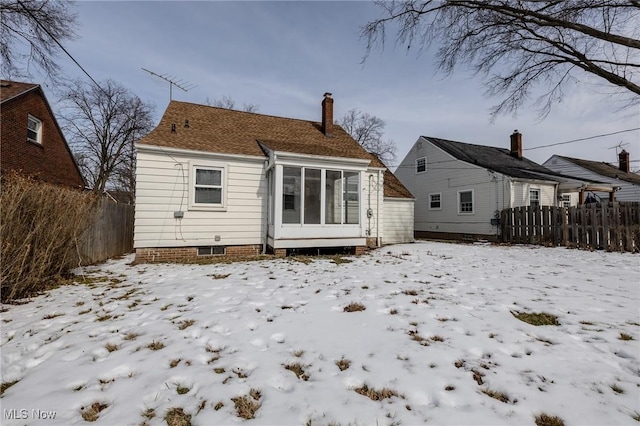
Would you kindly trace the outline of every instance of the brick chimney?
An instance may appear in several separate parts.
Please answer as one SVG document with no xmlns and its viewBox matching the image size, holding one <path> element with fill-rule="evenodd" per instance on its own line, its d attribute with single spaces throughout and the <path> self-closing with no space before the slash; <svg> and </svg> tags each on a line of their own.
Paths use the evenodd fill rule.
<svg viewBox="0 0 640 426">
<path fill-rule="evenodd" d="M 333 101 L 331 93 L 328 92 L 324 94 L 324 98 L 322 102 L 322 131 L 326 137 L 333 137 Z"/>
<path fill-rule="evenodd" d="M 514 133 L 510 136 L 511 146 L 511 153 L 510 151 L 511 156 L 516 157 L 514 158 L 522 159 L 522 134 L 517 131 L 519 130 L 514 130 Z"/>
<path fill-rule="evenodd" d="M 619 158 L 619 169 L 624 172 L 629 173 L 630 171 L 630 164 L 629 153 L 625 150 L 624 149 L 618 154 Z"/>
</svg>

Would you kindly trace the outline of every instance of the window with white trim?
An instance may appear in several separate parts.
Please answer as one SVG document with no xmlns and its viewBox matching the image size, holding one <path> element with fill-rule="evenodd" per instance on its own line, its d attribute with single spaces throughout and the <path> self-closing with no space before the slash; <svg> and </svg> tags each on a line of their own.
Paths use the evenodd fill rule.
<svg viewBox="0 0 640 426">
<path fill-rule="evenodd" d="M 225 208 L 226 195 L 225 192 L 226 170 L 225 166 L 194 165 L 191 167 L 190 182 L 191 190 L 189 208 L 196 210 L 221 210 Z"/>
<path fill-rule="evenodd" d="M 358 224 L 360 220 L 360 173 L 355 171 L 319 169 L 313 168 L 289 166 L 283 166 L 282 193 L 282 224 L 320 225 L 329 224 L 335 225 L 344 224 Z"/>
<path fill-rule="evenodd" d="M 441 193 L 431 193 L 433 194 L 429 194 L 429 209 L 432 210 L 440 210 L 441 208 L 441 199 L 442 197 Z"/>
<path fill-rule="evenodd" d="M 422 173 L 426 172 L 426 157 L 423 157 L 416 159 L 416 173 Z"/>
<path fill-rule="evenodd" d="M 474 214 L 474 195 L 473 190 L 467 190 L 465 191 L 458 191 L 458 214 Z"/>
<path fill-rule="evenodd" d="M 531 188 L 529 191 L 529 202 L 530 206 L 537 207 L 540 205 L 540 190 L 537 188 Z"/>
<path fill-rule="evenodd" d="M 38 144 L 42 144 L 42 121 L 32 115 L 28 115 L 27 130 L 27 140 L 34 143 Z"/>
<path fill-rule="evenodd" d="M 569 194 L 562 194 L 561 197 L 561 206 L 566 208 L 571 207 L 571 195 Z"/>
</svg>

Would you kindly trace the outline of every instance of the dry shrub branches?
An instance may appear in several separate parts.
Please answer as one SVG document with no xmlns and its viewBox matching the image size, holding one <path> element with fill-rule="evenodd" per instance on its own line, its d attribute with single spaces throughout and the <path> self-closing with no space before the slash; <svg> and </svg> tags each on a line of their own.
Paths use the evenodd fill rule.
<svg viewBox="0 0 640 426">
<path fill-rule="evenodd" d="M 1 272 L 0 276 L 1 298 L 3 302 L 25 297 L 46 289 L 47 280 L 66 273 L 79 265 L 78 239 L 91 223 L 96 211 L 95 195 L 53 185 L 14 174 L 9 174 L 3 177 L 0 199 Z"/>
</svg>

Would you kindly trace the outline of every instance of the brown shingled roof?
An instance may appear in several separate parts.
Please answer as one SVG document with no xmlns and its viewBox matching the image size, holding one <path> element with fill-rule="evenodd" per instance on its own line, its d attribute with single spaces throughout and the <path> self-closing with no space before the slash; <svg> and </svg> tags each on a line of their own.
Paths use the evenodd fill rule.
<svg viewBox="0 0 640 426">
<path fill-rule="evenodd" d="M 257 141 L 276 151 L 349 158 L 370 159 L 369 154 L 340 126 L 334 125 L 332 137 L 326 137 L 321 130 L 321 124 L 317 122 L 272 116 L 226 109 L 177 101 L 171 101 L 158 126 L 139 143 L 143 144 L 219 153 L 258 156 L 265 156 Z M 175 132 L 171 131 L 173 123 L 176 128 Z"/>
<path fill-rule="evenodd" d="M 13 98 L 21 94 L 29 91 L 39 87 L 38 84 L 27 83 L 17 82 L 6 80 L 0 80 L 0 103 Z"/>
<path fill-rule="evenodd" d="M 400 181 L 389 169 L 385 169 L 384 178 L 384 197 L 395 198 L 408 198 L 413 199 L 414 197 L 412 194 Z"/>
</svg>

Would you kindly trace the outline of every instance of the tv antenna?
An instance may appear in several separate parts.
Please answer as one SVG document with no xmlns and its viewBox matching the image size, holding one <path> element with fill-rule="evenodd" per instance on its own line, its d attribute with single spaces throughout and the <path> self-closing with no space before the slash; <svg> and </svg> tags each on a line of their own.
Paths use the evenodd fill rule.
<svg viewBox="0 0 640 426">
<path fill-rule="evenodd" d="M 141 69 L 152 75 L 160 78 L 166 81 L 170 84 L 170 102 L 172 99 L 172 90 L 173 86 L 177 87 L 185 92 L 197 86 L 181 80 L 177 80 L 177 77 L 166 74 L 161 75 L 145 68 Z"/>
</svg>

